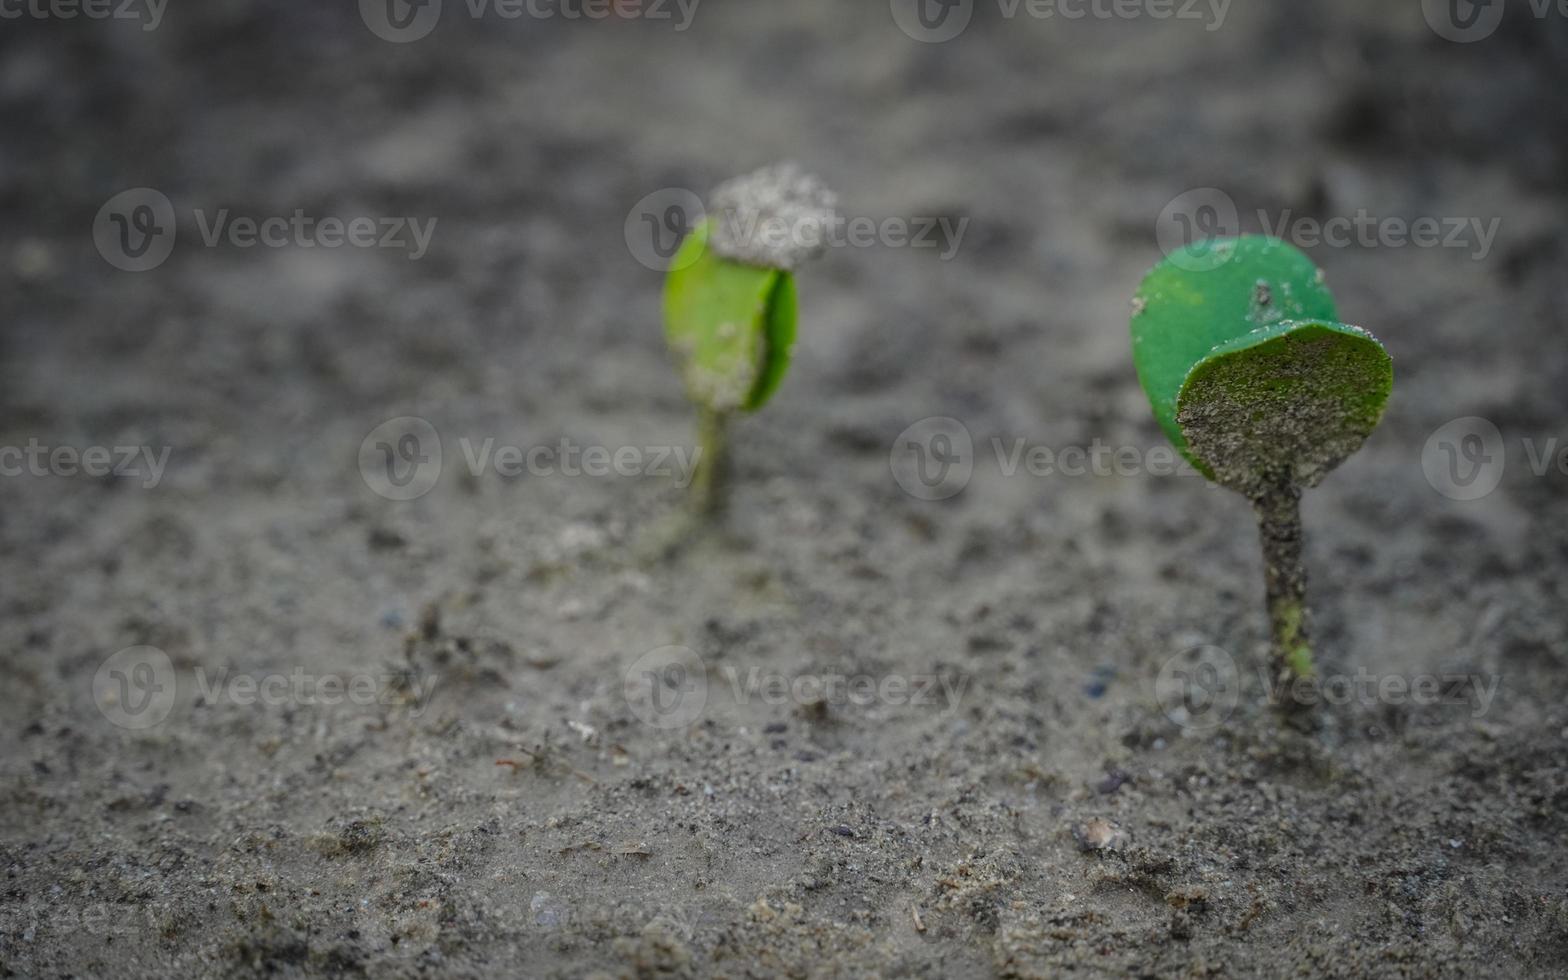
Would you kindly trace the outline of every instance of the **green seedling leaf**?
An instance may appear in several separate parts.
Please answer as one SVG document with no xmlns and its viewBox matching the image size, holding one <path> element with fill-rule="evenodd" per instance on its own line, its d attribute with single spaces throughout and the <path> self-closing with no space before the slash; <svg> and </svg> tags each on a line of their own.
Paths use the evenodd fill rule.
<svg viewBox="0 0 1568 980">
<path fill-rule="evenodd" d="M 1198 242 L 1171 256 L 1148 274 L 1135 297 L 1132 330 L 1135 365 L 1158 422 L 1170 440 L 1205 476 L 1244 492 L 1251 482 L 1285 476 L 1303 487 L 1313 485 L 1361 444 L 1380 418 L 1392 385 L 1392 365 L 1384 348 L 1366 331 L 1342 324 L 1321 272 L 1300 250 L 1274 238 L 1252 236 L 1231 240 Z"/>
<path fill-rule="evenodd" d="M 688 395 L 701 407 L 723 416 L 737 410 L 754 411 L 763 406 L 777 389 L 787 371 L 796 334 L 797 305 L 793 276 L 784 270 L 748 265 L 721 257 L 708 247 L 711 221 L 699 226 L 682 246 L 666 284 L 664 299 L 666 339 L 679 358 Z"/>
<path fill-rule="evenodd" d="M 726 507 L 728 424 L 735 411 L 758 411 L 774 394 L 787 372 L 796 335 L 798 308 L 792 270 L 827 249 L 827 232 L 835 218 L 836 198 L 820 180 L 791 163 L 781 163 L 726 181 L 715 189 L 704 220 L 681 246 L 665 284 L 664 304 L 666 340 L 680 362 L 685 386 L 697 409 L 698 450 L 690 488 L 693 514 L 705 521 L 721 514 Z"/>
<path fill-rule="evenodd" d="M 1247 496 L 1258 516 L 1275 663 L 1283 676 L 1309 676 L 1313 670 L 1305 592 L 1300 505 L 1301 489 L 1315 485 L 1362 445 L 1382 417 L 1393 383 L 1392 360 L 1379 342 L 1366 330 L 1341 323 L 1321 272 L 1298 249 L 1270 237 L 1199 242 L 1175 253 L 1148 274 L 1136 295 L 1131 325 L 1135 365 L 1158 422 L 1171 441 L 1204 475 Z"/>
<path fill-rule="evenodd" d="M 1190 371 L 1220 345 L 1279 321 L 1307 319 L 1337 321 L 1337 310 L 1319 271 L 1304 254 L 1282 242 L 1260 236 L 1232 240 L 1197 242 L 1171 255 L 1147 275 L 1135 296 L 1132 323 L 1133 355 L 1138 374 L 1160 426 L 1172 443 L 1203 471 L 1206 467 L 1192 455 L 1177 421 L 1177 399 Z"/>
</svg>

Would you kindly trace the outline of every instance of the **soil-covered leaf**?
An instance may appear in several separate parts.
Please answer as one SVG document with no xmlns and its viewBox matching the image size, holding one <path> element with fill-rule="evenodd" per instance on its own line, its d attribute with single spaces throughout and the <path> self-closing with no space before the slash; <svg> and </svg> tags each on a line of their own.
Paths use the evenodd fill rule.
<svg viewBox="0 0 1568 980">
<path fill-rule="evenodd" d="M 1283 485 L 1311 487 L 1360 447 L 1381 419 L 1393 382 L 1391 359 L 1379 341 L 1360 328 L 1327 321 L 1284 321 L 1258 329 L 1215 348 L 1191 370 L 1179 394 L 1177 418 L 1191 454 L 1215 481 L 1256 499 L 1260 493 Z"/>
</svg>

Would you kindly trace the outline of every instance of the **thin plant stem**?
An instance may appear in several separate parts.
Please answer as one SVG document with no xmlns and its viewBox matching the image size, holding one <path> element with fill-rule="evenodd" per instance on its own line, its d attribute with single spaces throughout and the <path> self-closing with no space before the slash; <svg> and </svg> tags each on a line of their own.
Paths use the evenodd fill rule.
<svg viewBox="0 0 1568 980">
<path fill-rule="evenodd" d="M 1286 483 L 1261 494 L 1252 501 L 1258 517 L 1265 572 L 1267 606 L 1271 624 L 1272 664 L 1277 677 L 1284 679 L 1311 677 L 1314 672 L 1305 601 L 1306 575 L 1303 561 L 1300 487 Z"/>
<path fill-rule="evenodd" d="M 729 478 L 729 466 L 727 438 L 728 415 L 701 407 L 698 417 L 698 457 L 691 487 L 691 501 L 694 514 L 703 519 L 719 516 L 726 510 Z"/>
</svg>

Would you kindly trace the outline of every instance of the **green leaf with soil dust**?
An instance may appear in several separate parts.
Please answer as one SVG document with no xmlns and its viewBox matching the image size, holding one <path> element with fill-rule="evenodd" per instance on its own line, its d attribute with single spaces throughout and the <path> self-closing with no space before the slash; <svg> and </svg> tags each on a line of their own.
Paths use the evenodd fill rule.
<svg viewBox="0 0 1568 980">
<path fill-rule="evenodd" d="M 705 223 L 693 232 L 677 255 L 665 287 L 664 306 L 667 343 L 680 359 L 688 395 L 699 405 L 720 414 L 758 410 L 773 395 L 787 371 L 796 334 L 797 302 L 792 274 L 781 270 L 743 264 L 719 256 L 706 246 L 711 225 Z"/>
<path fill-rule="evenodd" d="M 1359 447 L 1380 419 L 1392 388 L 1392 363 L 1385 349 L 1368 331 L 1338 322 L 1336 307 L 1320 272 L 1302 252 L 1277 239 L 1253 236 L 1238 239 L 1200 242 L 1174 253 L 1149 273 L 1138 290 L 1131 324 L 1135 365 L 1160 425 L 1175 446 L 1207 476 L 1253 497 L 1265 486 L 1312 486 Z"/>
</svg>

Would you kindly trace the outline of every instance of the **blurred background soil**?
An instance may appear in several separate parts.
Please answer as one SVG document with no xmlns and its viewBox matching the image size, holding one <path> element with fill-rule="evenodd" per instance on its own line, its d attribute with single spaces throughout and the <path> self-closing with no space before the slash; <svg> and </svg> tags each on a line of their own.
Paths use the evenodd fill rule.
<svg viewBox="0 0 1568 980">
<path fill-rule="evenodd" d="M 373 35 L 352 3 L 174 2 L 155 32 L 125 22 L 6 21 L 0 34 L 0 445 L 169 447 L 162 480 L 23 475 L 0 478 L 0 656 L 8 696 L 0 730 L 0 973 L 9 976 L 321 975 L 1130 976 L 1553 977 L 1568 957 L 1568 641 L 1564 475 L 1531 473 L 1524 447 L 1568 435 L 1564 199 L 1568 154 L 1568 24 L 1517 5 L 1484 43 L 1452 44 L 1429 30 L 1419 2 L 1235 2 L 1217 31 L 1191 21 L 1008 18 L 984 2 L 960 39 L 916 44 L 879 3 L 707 1 L 691 21 L 469 18 L 455 3 L 429 38 L 397 45 Z M 994 438 L 1051 446 L 1162 444 L 1129 360 L 1128 298 L 1159 252 L 1156 219 L 1182 192 L 1221 187 L 1243 213 L 1497 218 L 1493 249 L 1316 247 L 1345 319 L 1372 328 L 1396 359 L 1395 399 L 1367 448 L 1306 498 L 1308 559 L 1325 671 L 1497 677 L 1491 706 L 1326 705 L 1302 728 L 1280 725 L 1255 673 L 1264 637 L 1255 528 L 1244 500 L 1182 477 L 1004 477 L 986 448 Z M 734 427 L 737 478 L 729 524 L 661 564 L 636 558 L 636 542 L 682 505 L 672 480 L 467 474 L 458 440 L 512 445 L 689 446 L 693 418 L 661 339 L 658 274 L 632 258 L 624 227 L 641 199 L 665 187 L 694 190 L 783 157 L 802 161 L 838 189 L 845 214 L 968 219 L 958 251 L 840 247 L 800 274 L 801 332 L 793 370 L 773 404 Z M 398 250 L 204 247 L 194 211 L 241 215 L 402 216 L 439 221 L 419 261 Z M 428 702 L 401 694 L 368 705 L 250 704 L 202 695 L 193 676 L 436 676 Z M 962 420 L 981 459 L 963 494 L 930 503 L 903 493 L 888 466 L 898 433 L 930 415 Z M 131 187 L 157 188 L 177 206 L 179 244 L 157 270 L 125 273 L 103 261 L 90 230 L 105 201 Z M 750 672 L 941 677 L 960 693 L 932 704 L 772 703 L 734 688 Z M 1424 478 L 1421 452 L 1433 430 L 1464 415 L 1495 422 L 1510 454 L 1500 488 L 1479 501 L 1444 498 Z M 367 433 L 403 415 L 430 420 L 446 451 L 436 488 L 403 503 L 373 494 L 355 462 Z M 1206 643 L 1242 664 L 1240 703 L 1221 726 L 1181 727 L 1157 702 L 1155 679 L 1173 654 Z M 181 684 L 167 721 L 136 731 L 111 725 L 93 683 L 107 656 L 141 644 L 166 652 Z M 623 693 L 623 674 L 646 651 L 689 646 L 708 670 L 708 702 L 691 726 L 645 725 Z"/>
</svg>

